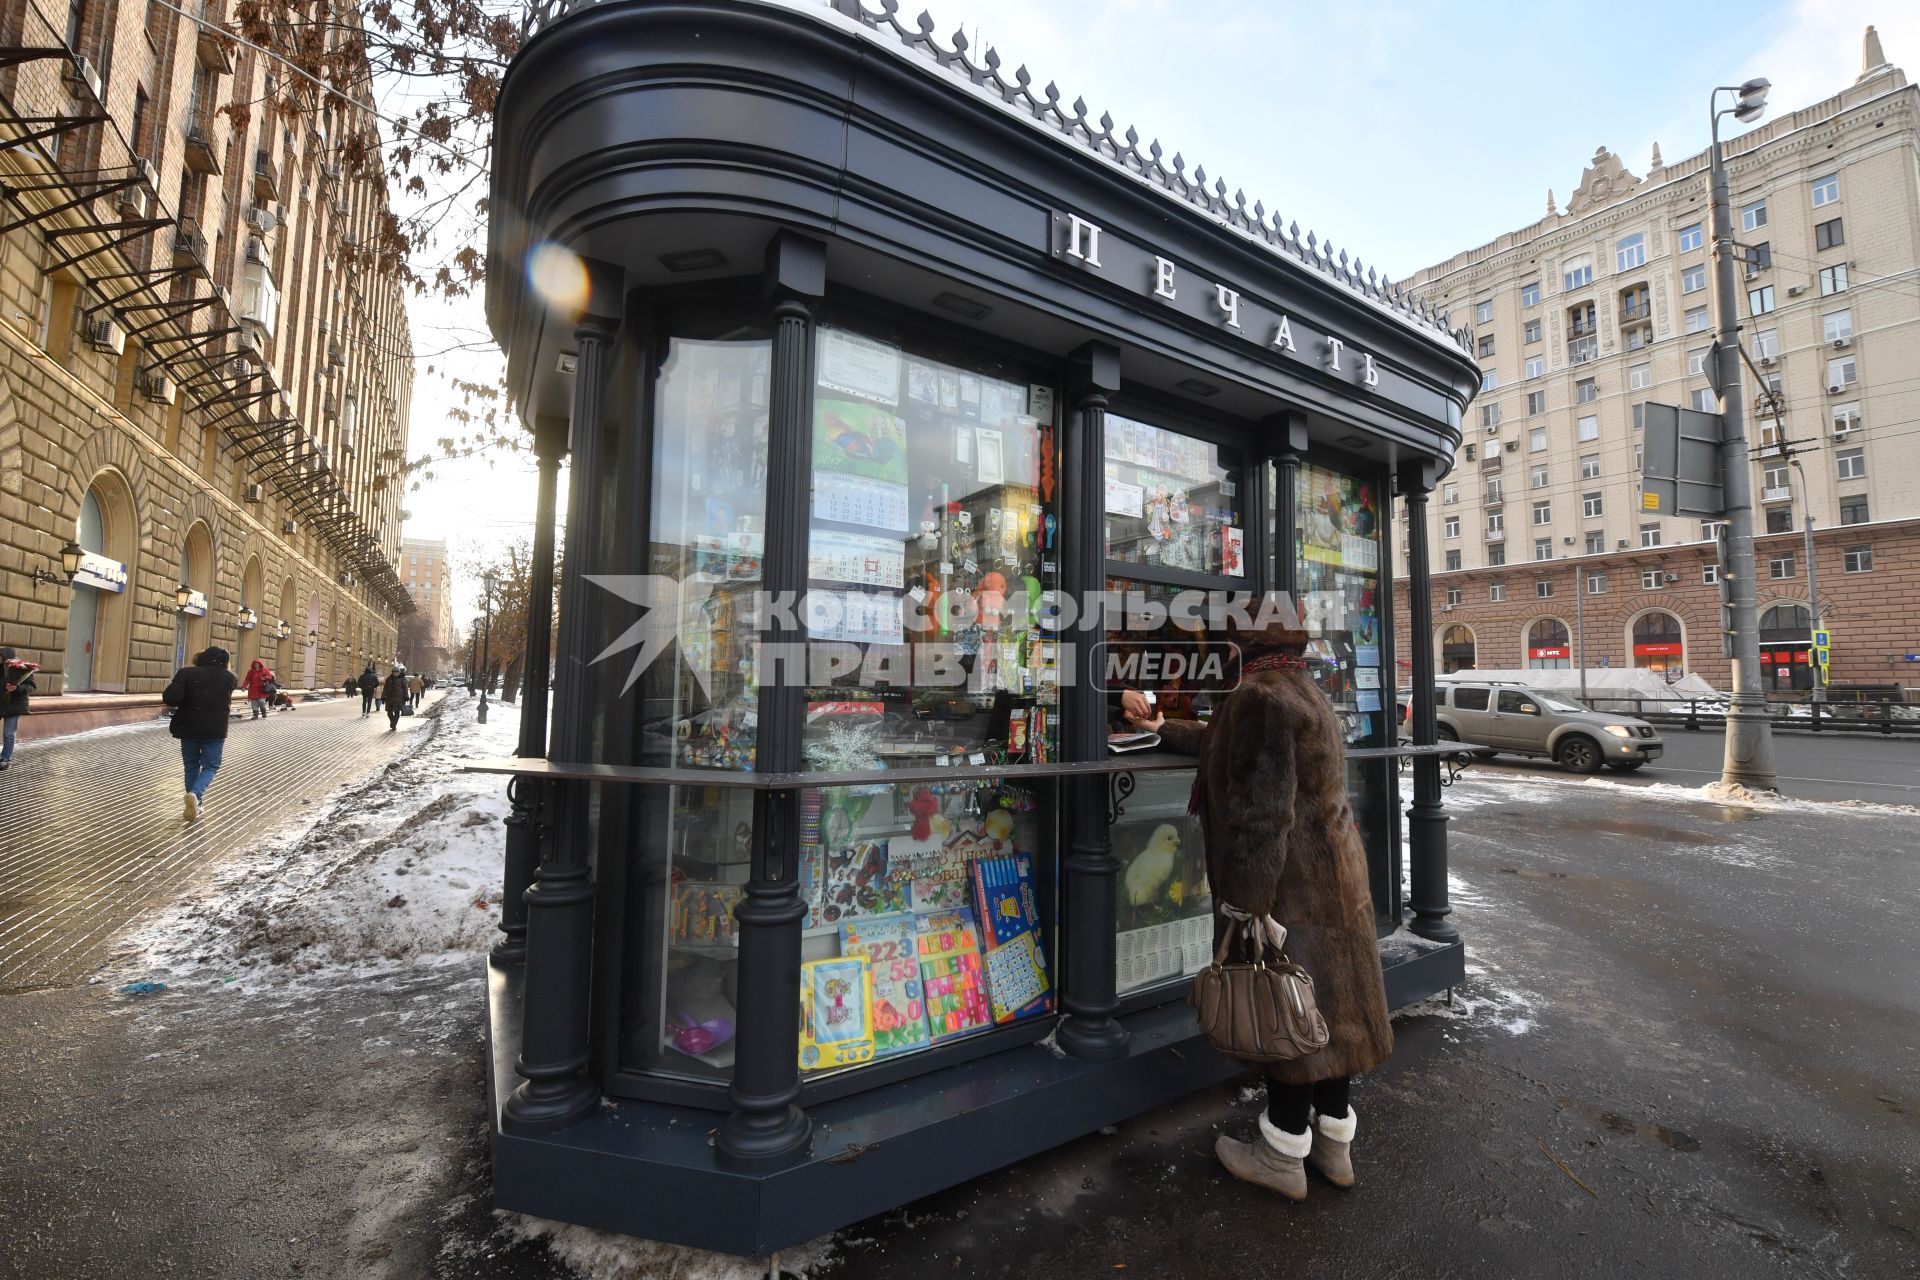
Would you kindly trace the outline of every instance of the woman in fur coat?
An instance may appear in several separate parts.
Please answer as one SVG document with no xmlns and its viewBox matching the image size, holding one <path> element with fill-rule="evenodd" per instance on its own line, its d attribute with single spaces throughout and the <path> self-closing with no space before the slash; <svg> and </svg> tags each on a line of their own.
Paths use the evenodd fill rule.
<svg viewBox="0 0 1920 1280">
<path fill-rule="evenodd" d="M 1291 1061 L 1265 1064 L 1269 1104 L 1254 1142 L 1219 1137 L 1216 1154 L 1232 1174 L 1296 1200 L 1306 1195 L 1308 1166 L 1341 1188 L 1354 1184 L 1350 1151 L 1357 1120 L 1348 1098 L 1351 1076 L 1371 1070 L 1390 1055 L 1393 1044 L 1378 953 L 1365 856 L 1347 795 L 1343 736 L 1332 707 L 1310 677 L 1302 656 L 1307 639 L 1294 616 L 1256 629 L 1229 630 L 1227 637 L 1241 649 L 1241 679 L 1207 722 L 1152 717 L 1141 695 L 1125 694 L 1122 707 L 1139 727 L 1158 730 L 1166 747 L 1198 756 L 1193 808 L 1203 822 L 1209 879 L 1215 899 L 1257 916 L 1268 912 L 1288 930 L 1286 953 L 1310 975 L 1332 1038 L 1323 1050 Z M 1227 921 L 1216 915 L 1216 944 Z"/>
</svg>

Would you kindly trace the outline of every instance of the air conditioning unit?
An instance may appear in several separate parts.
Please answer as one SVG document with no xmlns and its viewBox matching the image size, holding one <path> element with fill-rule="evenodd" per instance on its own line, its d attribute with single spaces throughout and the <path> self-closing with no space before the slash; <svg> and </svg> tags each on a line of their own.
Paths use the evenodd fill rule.
<svg viewBox="0 0 1920 1280">
<path fill-rule="evenodd" d="M 1456 606 L 1450 603 L 1442 604 L 1442 612 L 1448 612 L 1453 611 Z"/>
<path fill-rule="evenodd" d="M 1845 388 L 1842 384 L 1831 384 L 1828 389 L 1830 394 L 1835 395 L 1842 394 Z"/>
<path fill-rule="evenodd" d="M 1746 280 L 1754 280 L 1759 276 L 1761 269 L 1759 266 L 1749 263 L 1744 267 L 1744 275 Z"/>
<path fill-rule="evenodd" d="M 137 379 L 140 389 L 152 402 L 170 405 L 176 401 L 177 389 L 172 380 L 156 368 L 143 371 Z"/>
<path fill-rule="evenodd" d="M 84 94 L 99 102 L 102 97 L 102 81 L 99 73 L 86 57 L 76 55 L 64 75 L 65 84 L 77 95 Z"/>
<path fill-rule="evenodd" d="M 1505 448 L 1507 452 L 1517 452 L 1519 444 L 1517 440 L 1505 442 Z"/>
<path fill-rule="evenodd" d="M 1763 355 L 1758 362 L 1762 367 L 1770 367 L 1776 364 L 1776 357 L 1769 355 Z"/>
<path fill-rule="evenodd" d="M 291 536 L 297 534 L 299 529 L 298 522 L 294 519 L 288 518 L 282 521 L 282 530 L 283 534 Z"/>
<path fill-rule="evenodd" d="M 344 367 L 346 362 L 343 345 L 337 342 L 328 344 L 327 355 L 328 363 L 334 367 Z"/>
<path fill-rule="evenodd" d="M 1569 546 L 1574 545 L 1575 539 L 1571 536 L 1563 536 L 1563 544 Z"/>
<path fill-rule="evenodd" d="M 1500 429 L 1498 424 L 1488 424 L 1485 429 L 1487 434 L 1492 435 L 1498 435 Z"/>
<path fill-rule="evenodd" d="M 88 317 L 84 323 L 84 335 L 87 342 L 98 350 L 119 354 L 124 352 L 126 336 L 115 321 L 107 316 Z"/>
<path fill-rule="evenodd" d="M 1851 338 L 1836 338 L 1832 343 L 1833 348 L 1837 350 L 1847 348 L 1851 343 Z"/>
<path fill-rule="evenodd" d="M 333 394 L 329 393 L 322 396 L 321 407 L 322 415 L 326 418 L 331 420 L 337 417 L 337 402 Z"/>
<path fill-rule="evenodd" d="M 1617 544 L 1618 548 L 1623 550 L 1629 548 L 1631 544 L 1630 539 L 1619 539 Z"/>
<path fill-rule="evenodd" d="M 1800 296 L 1806 292 L 1807 286 L 1801 285 L 1795 285 L 1788 288 L 1787 292 L 1789 297 L 1795 297 Z"/>
<path fill-rule="evenodd" d="M 244 496 L 245 502 L 257 504 L 264 500 L 264 490 L 262 485 L 258 483 L 251 483 L 245 486 Z"/>
<path fill-rule="evenodd" d="M 1471 461 L 1475 460 L 1476 454 L 1476 445 L 1469 443 L 1464 446 L 1464 455 L 1466 460 Z"/>
<path fill-rule="evenodd" d="M 276 230 L 279 224 L 276 215 L 264 207 L 254 206 L 248 208 L 245 214 L 245 222 L 249 229 L 259 234 L 269 234 Z"/>
<path fill-rule="evenodd" d="M 270 260 L 264 241 L 257 236 L 250 236 L 247 241 L 245 257 L 247 261 L 268 266 Z"/>
<path fill-rule="evenodd" d="M 134 218 L 146 218 L 149 198 L 148 192 L 136 186 L 124 189 L 115 195 L 115 210 Z"/>
<path fill-rule="evenodd" d="M 1664 575 L 1664 581 L 1668 583 L 1676 583 L 1679 579 L 1678 573 L 1669 572 Z"/>
</svg>

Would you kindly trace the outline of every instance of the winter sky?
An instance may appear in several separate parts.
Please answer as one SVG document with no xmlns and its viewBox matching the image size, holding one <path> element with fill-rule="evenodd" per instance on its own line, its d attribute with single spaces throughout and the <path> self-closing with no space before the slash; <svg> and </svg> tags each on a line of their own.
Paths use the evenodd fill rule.
<svg viewBox="0 0 1920 1280">
<path fill-rule="evenodd" d="M 1859 74 L 1864 27 L 1877 25 L 1889 61 L 1920 76 L 1920 6 L 1906 0 L 1617 1 L 1601 9 L 1504 1 L 1466 6 L 1432 1 L 1336 5 L 1240 0 L 923 0 L 943 36 L 963 26 L 974 49 L 997 48 L 1007 68 L 1025 63 L 1039 85 L 1055 80 L 1066 102 L 1083 95 L 1093 116 L 1104 111 L 1300 224 L 1397 278 L 1540 218 L 1550 187 L 1563 207 L 1597 145 L 1605 145 L 1643 175 L 1655 141 L 1669 162 L 1696 153 L 1708 144 L 1707 93 L 1714 86 L 1762 75 L 1772 80 L 1774 112 L 1800 108 L 1840 91 Z M 477 553 L 531 531 L 531 468 L 505 459 L 442 465 L 431 488 L 407 496 L 408 536 L 447 537 L 456 553 Z M 415 305 L 415 346 L 424 353 L 485 334 L 479 298 L 456 305 Z M 412 413 L 413 453 L 442 435 L 444 382 L 420 377 Z M 478 587 L 462 584 L 472 606 L 454 611 L 460 623 L 478 609 Z M 490 367 L 470 358 L 467 377 Z"/>
</svg>

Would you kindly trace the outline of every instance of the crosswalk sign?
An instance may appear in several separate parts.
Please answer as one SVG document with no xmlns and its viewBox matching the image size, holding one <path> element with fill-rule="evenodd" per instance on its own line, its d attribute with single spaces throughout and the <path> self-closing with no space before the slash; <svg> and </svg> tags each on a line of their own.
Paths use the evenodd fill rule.
<svg viewBox="0 0 1920 1280">
<path fill-rule="evenodd" d="M 1829 682 L 1829 669 L 1831 638 L 1830 630 L 1822 628 L 1813 630 L 1811 636 L 1811 660 L 1816 672 L 1819 683 L 1824 686 Z"/>
</svg>

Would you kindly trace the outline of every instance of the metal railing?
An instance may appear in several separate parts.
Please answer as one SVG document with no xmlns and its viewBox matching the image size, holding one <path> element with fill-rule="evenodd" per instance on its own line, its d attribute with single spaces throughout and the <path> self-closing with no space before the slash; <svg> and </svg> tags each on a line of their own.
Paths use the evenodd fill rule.
<svg viewBox="0 0 1920 1280">
<path fill-rule="evenodd" d="M 1920 734 L 1920 691 L 1896 686 L 1868 686 L 1826 690 L 1824 701 L 1815 702 L 1807 690 L 1769 696 L 1765 704 L 1774 729 L 1816 732 L 1871 732 L 1885 735 Z M 1619 713 L 1652 723 L 1697 731 L 1723 725 L 1729 704 L 1727 699 L 1652 699 L 1602 694 L 1584 700 L 1594 711 Z"/>
</svg>

